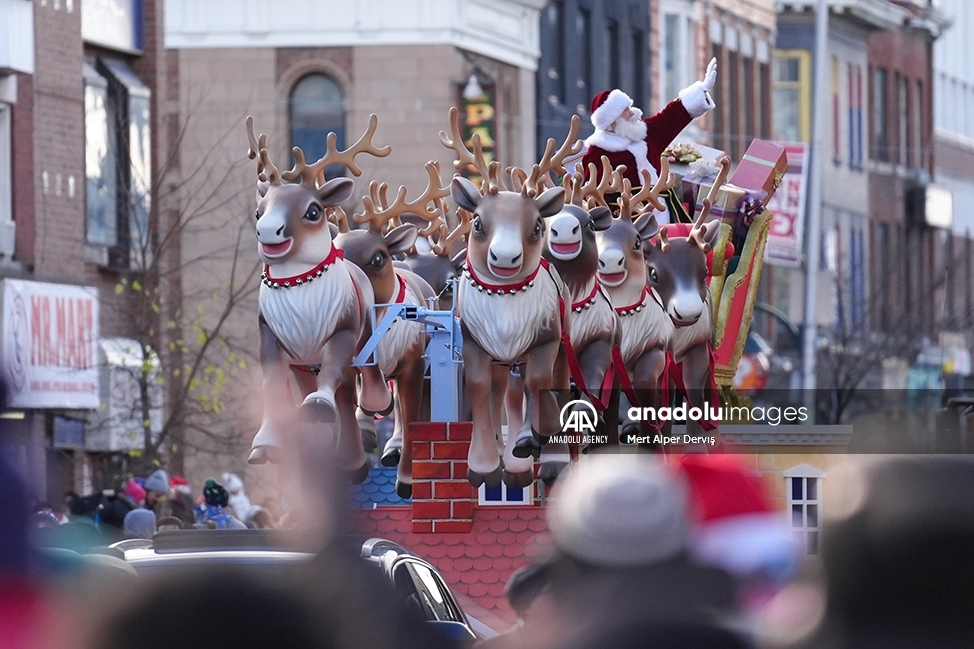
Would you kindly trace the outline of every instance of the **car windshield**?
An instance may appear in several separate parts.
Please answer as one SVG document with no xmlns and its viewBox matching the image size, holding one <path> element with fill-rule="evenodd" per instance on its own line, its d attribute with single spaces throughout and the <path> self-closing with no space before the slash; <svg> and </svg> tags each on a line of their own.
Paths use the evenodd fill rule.
<svg viewBox="0 0 974 649">
<path fill-rule="evenodd" d="M 257 552 L 235 551 L 233 552 L 202 552 L 147 556 L 129 559 L 129 563 L 141 577 L 157 578 L 170 574 L 175 571 L 186 570 L 198 567 L 210 567 L 215 566 L 240 568 L 260 579 L 278 583 L 286 583 L 302 573 L 311 555 L 293 552 Z"/>
</svg>

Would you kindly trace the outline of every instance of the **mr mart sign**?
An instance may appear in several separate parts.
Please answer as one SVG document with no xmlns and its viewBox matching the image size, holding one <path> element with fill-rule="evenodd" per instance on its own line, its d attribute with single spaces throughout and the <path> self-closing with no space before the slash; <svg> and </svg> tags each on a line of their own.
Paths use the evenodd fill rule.
<svg viewBox="0 0 974 649">
<path fill-rule="evenodd" d="M 3 377 L 10 393 L 9 406 L 21 408 L 95 409 L 99 407 L 97 342 L 98 338 L 99 306 L 97 288 L 8 279 L 3 279 L 2 360 Z"/>
</svg>

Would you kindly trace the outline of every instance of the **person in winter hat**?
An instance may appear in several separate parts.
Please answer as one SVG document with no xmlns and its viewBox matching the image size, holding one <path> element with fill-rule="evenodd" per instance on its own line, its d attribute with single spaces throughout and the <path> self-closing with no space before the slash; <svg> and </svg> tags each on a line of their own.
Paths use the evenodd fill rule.
<svg viewBox="0 0 974 649">
<path fill-rule="evenodd" d="M 229 505 L 232 510 L 233 515 L 242 520 L 246 517 L 252 506 L 252 504 L 245 492 L 243 483 L 239 476 L 233 473 L 223 473 L 221 478 L 225 487 L 229 493 Z"/>
<path fill-rule="evenodd" d="M 690 525 L 688 515 L 688 492 L 684 477 L 653 456 L 611 454 L 587 455 L 560 478 L 547 517 L 554 548 L 537 568 L 518 572 L 507 593 L 525 623 L 513 632 L 490 642 L 491 647 L 569 646 L 580 637 L 590 638 L 590 646 L 603 646 L 590 635 L 624 623 L 635 622 L 648 639 L 665 625 L 689 628 L 706 628 L 728 637 L 727 647 L 739 647 L 737 636 L 722 625 L 734 616 L 733 583 L 726 571 L 696 566 L 689 561 Z"/>
<path fill-rule="evenodd" d="M 134 479 L 130 479 L 126 484 L 123 491 L 124 495 L 128 497 L 138 507 L 143 507 L 146 499 L 146 490 L 141 486 Z"/>
<path fill-rule="evenodd" d="M 620 89 L 601 92 L 594 97 L 591 106 L 591 121 L 596 131 L 585 140 L 586 151 L 581 161 L 586 179 L 590 176 L 590 164 L 594 165 L 597 178 L 601 178 L 602 168 L 601 157 L 606 156 L 613 168 L 626 165 L 625 175 L 634 189 L 643 185 L 641 170 L 649 170 L 652 182 L 657 181 L 660 171 L 660 156 L 686 126 L 715 107 L 711 92 L 716 82 L 717 62 L 715 57 L 709 63 L 703 80 L 697 81 L 680 91 L 679 95 L 658 113 L 645 119 L 641 110 L 633 105 L 633 100 Z M 656 216 L 660 222 L 677 221 L 659 212 Z M 680 211 L 682 207 L 671 206 L 670 209 Z"/>
<path fill-rule="evenodd" d="M 160 468 L 151 473 L 145 480 L 143 487 L 146 493 L 145 500 L 145 508 L 153 510 L 156 514 L 157 518 L 163 515 L 161 510 L 164 506 L 164 502 L 169 490 L 169 477 L 165 470 Z"/>
<path fill-rule="evenodd" d="M 125 514 L 123 525 L 123 532 L 127 537 L 132 538 L 151 539 L 156 531 L 156 518 L 154 514 L 151 510 L 141 509 L 134 509 Z"/>
<path fill-rule="evenodd" d="M 203 501 L 195 510 L 195 523 L 201 525 L 218 529 L 243 529 L 247 527 L 236 518 L 228 514 L 225 510 L 229 502 L 229 494 L 226 489 L 212 478 L 208 478 L 205 482 L 203 492 Z"/>
</svg>

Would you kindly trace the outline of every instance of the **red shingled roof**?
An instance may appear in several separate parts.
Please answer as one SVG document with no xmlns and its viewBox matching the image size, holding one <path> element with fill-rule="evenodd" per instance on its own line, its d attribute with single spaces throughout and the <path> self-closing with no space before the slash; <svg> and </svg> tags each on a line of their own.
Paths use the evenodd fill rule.
<svg viewBox="0 0 974 649">
<path fill-rule="evenodd" d="M 513 572 L 542 555 L 549 540 L 543 507 L 531 506 L 480 506 L 474 513 L 472 529 L 469 533 L 412 533 L 412 508 L 388 506 L 350 512 L 365 537 L 379 536 L 397 543 L 433 564 L 441 573 L 466 611 L 495 630 L 504 630 L 516 621 L 516 617 L 503 595 L 506 583 Z"/>
</svg>

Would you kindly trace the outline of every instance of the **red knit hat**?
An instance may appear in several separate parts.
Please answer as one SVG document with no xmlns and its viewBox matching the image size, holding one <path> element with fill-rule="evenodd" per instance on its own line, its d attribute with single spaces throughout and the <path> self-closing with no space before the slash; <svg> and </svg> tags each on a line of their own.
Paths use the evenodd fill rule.
<svg viewBox="0 0 974 649">
<path fill-rule="evenodd" d="M 603 130 L 617 120 L 626 109 L 632 107 L 634 101 L 625 93 L 617 88 L 611 91 L 602 91 L 593 98 L 591 106 L 591 120 L 596 129 Z"/>
<path fill-rule="evenodd" d="M 734 455 L 685 455 L 678 459 L 678 465 L 687 478 L 690 486 L 691 519 L 694 523 L 690 552 L 701 562 L 718 566 L 738 575 L 750 574 L 763 571 L 782 578 L 797 566 L 798 550 L 787 527 L 785 515 L 774 508 L 759 474 L 746 468 Z"/>
</svg>

